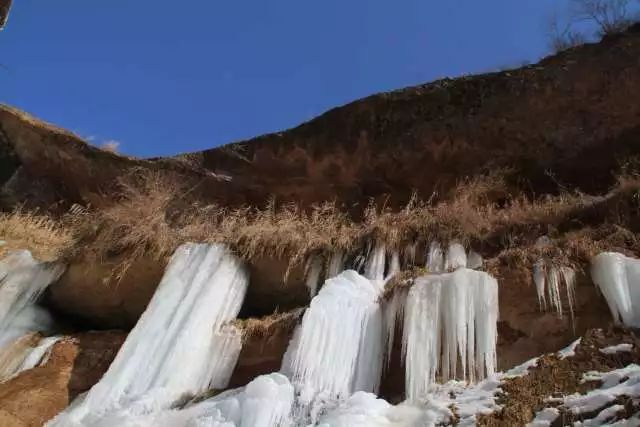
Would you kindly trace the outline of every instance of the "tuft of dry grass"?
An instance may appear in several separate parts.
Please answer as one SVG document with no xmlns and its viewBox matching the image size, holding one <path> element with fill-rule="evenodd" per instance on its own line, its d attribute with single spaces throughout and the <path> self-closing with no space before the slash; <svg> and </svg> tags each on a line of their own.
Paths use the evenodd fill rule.
<svg viewBox="0 0 640 427">
<path fill-rule="evenodd" d="M 288 333 L 294 329 L 305 310 L 304 308 L 300 308 L 281 313 L 277 312 L 261 318 L 238 319 L 233 321 L 233 325 L 237 328 L 242 331 L 244 341 L 245 340 L 256 337 L 271 337 L 279 332 Z"/>
<path fill-rule="evenodd" d="M 36 258 L 45 261 L 52 261 L 61 258 L 75 243 L 73 232 L 48 216 L 41 215 L 18 208 L 14 211 L 9 213 L 0 213 L 0 239 L 3 243 L 0 247 L 0 257 L 10 250 L 29 249 Z"/>
</svg>

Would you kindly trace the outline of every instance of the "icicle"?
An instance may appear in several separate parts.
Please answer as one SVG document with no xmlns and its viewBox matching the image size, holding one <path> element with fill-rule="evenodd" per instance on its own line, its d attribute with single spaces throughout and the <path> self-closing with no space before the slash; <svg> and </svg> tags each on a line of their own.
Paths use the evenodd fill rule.
<svg viewBox="0 0 640 427">
<path fill-rule="evenodd" d="M 403 253 L 403 257 L 404 265 L 407 266 L 413 266 L 415 265 L 416 255 L 417 243 L 414 242 L 406 246 Z"/>
<path fill-rule="evenodd" d="M 305 284 L 309 291 L 310 298 L 312 298 L 316 295 L 319 283 L 323 265 L 320 257 L 314 256 L 308 261 L 306 269 L 306 280 Z"/>
<path fill-rule="evenodd" d="M 462 369 L 462 377 L 474 381 L 495 373 L 496 363 L 497 322 L 498 312 L 498 289 L 496 280 L 484 272 L 460 268 L 454 272 L 438 275 L 429 275 L 418 278 L 408 293 L 404 317 L 403 350 L 406 360 L 406 394 L 409 401 L 420 401 L 426 398 L 431 384 L 435 381 L 436 375 L 439 371 L 445 380 L 456 378 L 458 364 Z"/>
<path fill-rule="evenodd" d="M 52 327 L 52 321 L 48 313 L 44 309 L 34 306 L 35 302 L 46 288 L 60 277 L 64 270 L 63 266 L 56 264 L 39 262 L 34 259 L 29 251 L 18 251 L 10 254 L 0 261 L 0 347 L 27 333 L 37 331 L 46 332 Z"/>
<path fill-rule="evenodd" d="M 48 425 L 63 426 L 78 424 L 90 426 L 110 411 L 116 411 L 141 398 L 146 412 L 153 412 L 167 407 L 185 394 L 197 395 L 211 388 L 224 388 L 240 351 L 240 334 L 224 324 L 236 317 L 245 295 L 248 282 L 248 274 L 241 262 L 222 245 L 186 244 L 176 250 L 151 301 L 103 377 L 88 393 L 82 402 L 59 416 Z"/>
<path fill-rule="evenodd" d="M 435 241 L 431 242 L 427 258 L 427 262 L 426 267 L 429 272 L 434 273 L 439 273 L 444 271 L 444 254 L 439 243 Z"/>
<path fill-rule="evenodd" d="M 459 268 L 465 268 L 467 264 L 467 258 L 466 254 L 465 249 L 460 243 L 451 243 L 448 248 L 446 258 L 445 267 L 445 271 L 451 271 L 455 270 Z"/>
<path fill-rule="evenodd" d="M 362 277 L 355 271 L 349 270 L 326 282 L 305 313 L 301 325 L 295 333 L 283 362 L 282 372 L 291 376 L 292 382 L 300 394 L 299 403 L 308 406 L 320 395 L 330 398 L 346 397 L 355 391 L 377 391 L 380 379 L 382 363 L 382 320 L 380 307 L 377 301 L 382 290 L 382 284 Z"/>
<path fill-rule="evenodd" d="M 327 279 L 332 278 L 340 274 L 344 269 L 344 260 L 345 256 L 344 251 L 340 250 L 335 250 L 337 251 L 333 252 L 330 258 L 328 267 L 327 272 Z"/>
<path fill-rule="evenodd" d="M 606 252 L 598 255 L 592 260 L 591 275 L 594 282 L 604 295 L 615 322 L 619 322 L 632 327 L 640 327 L 640 260 L 633 258 L 627 257 L 620 253 Z"/>
<path fill-rule="evenodd" d="M 467 268 L 472 269 L 481 269 L 483 266 L 483 259 L 481 255 L 476 252 L 472 250 L 471 250 L 468 255 L 467 260 Z"/>
<path fill-rule="evenodd" d="M 385 366 L 388 368 L 394 344 L 395 332 L 400 322 L 404 315 L 404 309 L 407 297 L 408 289 L 406 288 L 396 289 L 390 301 L 387 302 L 384 309 L 384 323 L 385 329 L 384 344 L 386 349 L 385 356 Z"/>
<path fill-rule="evenodd" d="M 539 260 L 534 264 L 533 271 L 533 278 L 536 288 L 539 304 L 541 310 L 546 310 L 546 300 L 545 296 L 546 280 L 546 268 L 545 264 L 543 260 Z"/>
<path fill-rule="evenodd" d="M 384 278 L 385 282 L 389 280 L 401 271 L 400 260 L 399 251 L 395 250 L 391 252 L 389 264 L 389 268 L 386 277 Z"/>
<path fill-rule="evenodd" d="M 554 265 L 549 265 L 547 271 L 547 286 L 550 303 L 551 307 L 554 308 L 559 315 L 561 319 L 563 315 L 561 296 L 560 291 L 560 281 L 558 269 Z"/>
<path fill-rule="evenodd" d="M 551 262 L 540 259 L 533 265 L 533 278 L 536 288 L 540 308 L 543 312 L 549 308 L 557 312 L 561 319 L 563 315 L 562 293 L 561 288 L 564 284 L 572 325 L 574 327 L 575 287 L 575 272 L 570 268 L 566 266 L 562 266 L 558 267 Z"/>
<path fill-rule="evenodd" d="M 384 244 L 376 244 L 373 248 L 366 260 L 364 277 L 370 280 L 384 281 L 385 264 L 385 260 L 386 252 Z"/>
</svg>

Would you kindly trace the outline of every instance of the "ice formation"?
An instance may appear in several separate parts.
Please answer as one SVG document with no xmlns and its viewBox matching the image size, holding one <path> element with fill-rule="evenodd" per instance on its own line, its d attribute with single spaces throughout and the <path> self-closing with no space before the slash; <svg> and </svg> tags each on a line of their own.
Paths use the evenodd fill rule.
<svg viewBox="0 0 640 427">
<path fill-rule="evenodd" d="M 379 281 L 383 281 L 385 277 L 384 277 L 386 261 L 386 250 L 384 244 L 376 244 L 371 251 L 365 263 L 365 270 L 364 275 L 367 279 Z"/>
<path fill-rule="evenodd" d="M 306 272 L 306 280 L 305 284 L 309 291 L 310 298 L 312 298 L 316 295 L 319 284 L 323 266 L 322 264 L 322 260 L 319 256 L 315 256 L 308 261 Z"/>
<path fill-rule="evenodd" d="M 347 397 L 356 391 L 376 392 L 379 384 L 382 364 L 382 317 L 378 299 L 382 289 L 382 283 L 374 280 L 370 280 L 349 269 L 336 277 L 327 281 L 306 311 L 283 360 L 282 372 L 288 374 L 300 395 L 300 404 L 309 406 L 318 396 L 325 398 Z"/>
<path fill-rule="evenodd" d="M 467 267 L 467 256 L 464 247 L 459 243 L 450 243 L 447 252 L 445 263 L 445 271 L 452 271 L 462 267 Z"/>
<path fill-rule="evenodd" d="M 482 256 L 476 252 L 472 250 L 470 250 L 468 255 L 467 258 L 467 263 L 466 267 L 470 269 L 481 269 L 483 265 L 484 262 Z"/>
<path fill-rule="evenodd" d="M 143 413 L 152 413 L 166 408 L 185 395 L 196 395 L 209 389 L 226 387 L 241 348 L 241 335 L 232 326 L 222 327 L 229 321 L 235 318 L 241 307 L 248 283 L 248 274 L 241 262 L 222 245 L 184 244 L 176 250 L 151 301 L 103 377 L 88 393 L 83 400 L 59 416 L 49 424 L 55 426 L 100 425 L 100 419 L 109 413 L 136 408 Z"/>
<path fill-rule="evenodd" d="M 338 250 L 333 252 L 329 260 L 327 271 L 327 279 L 332 278 L 341 273 L 344 269 L 344 262 L 345 256 L 344 251 Z"/>
<path fill-rule="evenodd" d="M 551 262 L 540 258 L 534 265 L 533 270 L 533 278 L 541 310 L 554 309 L 562 319 L 563 314 L 562 295 L 561 288 L 564 285 L 570 316 L 573 324 L 575 301 L 575 273 L 573 269 L 565 266 L 557 266 Z"/>
<path fill-rule="evenodd" d="M 418 278 L 408 293 L 404 315 L 403 338 L 403 351 L 406 361 L 406 395 L 410 401 L 420 401 L 427 398 L 430 386 L 434 381 L 438 372 L 446 379 L 457 378 L 459 365 L 461 369 L 461 377 L 473 381 L 494 373 L 496 364 L 497 319 L 498 315 L 498 292 L 497 281 L 487 273 L 461 268 L 454 272 L 437 275 L 428 275 Z"/>
<path fill-rule="evenodd" d="M 445 260 L 444 259 L 444 253 L 439 243 L 435 241 L 431 242 L 427 257 L 427 261 L 426 266 L 427 270 L 431 273 L 440 273 L 444 271 Z"/>
<path fill-rule="evenodd" d="M 52 283 L 57 280 L 64 271 L 64 267 L 58 264 L 38 262 L 32 256 L 30 252 L 25 250 L 13 252 L 0 261 L 0 349 L 22 335 L 36 331 L 45 332 L 49 331 L 52 325 L 52 320 L 47 312 L 42 308 L 35 306 L 36 301 L 45 289 Z"/>
<path fill-rule="evenodd" d="M 606 252 L 598 255 L 592 260 L 591 275 L 594 282 L 601 291 L 605 298 L 615 321 L 634 327 L 640 327 L 640 260 L 628 257 L 618 253 Z"/>
</svg>

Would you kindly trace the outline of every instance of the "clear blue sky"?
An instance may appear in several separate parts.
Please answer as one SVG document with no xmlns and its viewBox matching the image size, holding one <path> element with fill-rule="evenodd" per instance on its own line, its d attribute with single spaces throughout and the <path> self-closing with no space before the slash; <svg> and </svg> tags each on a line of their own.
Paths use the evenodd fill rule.
<svg viewBox="0 0 640 427">
<path fill-rule="evenodd" d="M 97 145 L 111 139 L 121 142 L 120 151 L 137 156 L 153 156 L 205 149 L 217 145 L 295 126 L 333 107 L 378 92 L 421 83 L 442 77 L 481 72 L 539 59 L 548 52 L 545 22 L 558 6 L 559 0 L 253 0 L 200 1 L 134 0 L 16 0 L 6 29 L 0 33 L 0 61 L 9 71 L 0 69 L 0 101 L 26 110 L 39 117 L 93 139 Z"/>
</svg>

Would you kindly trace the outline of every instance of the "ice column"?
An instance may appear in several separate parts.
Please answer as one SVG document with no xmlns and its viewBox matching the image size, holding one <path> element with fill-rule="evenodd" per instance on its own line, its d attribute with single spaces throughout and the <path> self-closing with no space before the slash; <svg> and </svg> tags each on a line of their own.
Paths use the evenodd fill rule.
<svg viewBox="0 0 640 427">
<path fill-rule="evenodd" d="M 620 253 L 606 252 L 598 255 L 592 260 L 591 275 L 594 282 L 601 291 L 607 302 L 615 322 L 621 322 L 628 326 L 635 327 L 640 327 L 640 260 L 628 257 Z"/>
<path fill-rule="evenodd" d="M 416 401 L 423 400 L 428 396 L 429 387 L 435 380 L 437 372 L 441 374 L 445 380 L 459 377 L 474 381 L 495 372 L 498 306 L 498 289 L 496 280 L 486 273 L 459 267 L 455 272 L 436 275 L 428 275 L 418 278 L 408 293 L 404 317 L 403 340 L 403 352 L 406 358 L 406 393 L 409 400 Z M 462 372 L 458 373 L 458 366 Z"/>
<path fill-rule="evenodd" d="M 566 297 L 572 322 L 574 318 L 575 296 L 575 273 L 573 269 L 565 266 L 557 266 L 553 263 L 540 258 L 533 266 L 533 278 L 538 298 L 539 304 L 541 310 L 554 309 L 562 319 L 563 314 L 562 295 L 561 289 L 564 284 Z"/>
<path fill-rule="evenodd" d="M 221 244 L 184 244 L 176 250 L 151 301 L 103 377 L 88 393 L 82 402 L 58 417 L 49 425 L 94 425 L 106 412 L 119 410 L 141 399 L 145 402 L 143 412 L 151 413 L 167 407 L 184 395 L 196 395 L 209 389 L 226 387 L 241 347 L 241 335 L 234 327 L 222 326 L 236 317 L 244 298 L 248 283 L 248 274 L 242 263 Z"/>
<path fill-rule="evenodd" d="M 37 262 L 32 256 L 30 252 L 25 250 L 11 253 L 0 261 L 0 349 L 22 335 L 36 331 L 48 331 L 52 325 L 52 320 L 47 311 L 35 305 L 36 301 L 45 289 L 52 283 L 57 280 L 64 271 L 64 267 L 58 264 Z"/>
</svg>

